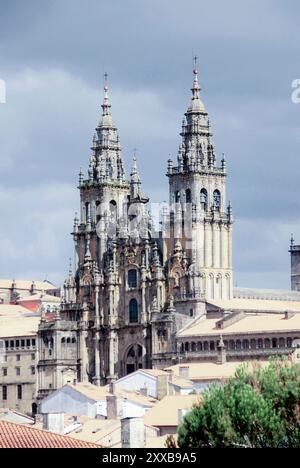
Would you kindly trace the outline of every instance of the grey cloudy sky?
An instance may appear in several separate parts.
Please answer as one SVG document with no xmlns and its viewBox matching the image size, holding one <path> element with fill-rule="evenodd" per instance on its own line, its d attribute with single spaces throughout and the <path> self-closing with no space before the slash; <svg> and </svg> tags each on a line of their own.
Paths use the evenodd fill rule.
<svg viewBox="0 0 300 468">
<path fill-rule="evenodd" d="M 289 239 L 292 231 L 300 242 L 299 152 L 300 148 L 300 106 L 291 102 L 291 82 L 300 76 L 299 56 L 300 38 L 300 3 L 296 1 L 259 0 L 210 0 L 143 0 L 0 0 L 0 77 L 7 81 L 7 103 L 0 106 L 0 211 L 1 219 L 0 242 L 0 277 L 47 278 L 59 284 L 66 274 L 68 259 L 73 251 L 71 232 L 74 214 L 79 205 L 79 195 L 76 188 L 80 166 L 87 168 L 93 131 L 99 117 L 102 92 L 103 72 L 109 72 L 113 114 L 119 129 L 126 164 L 129 169 L 134 147 L 138 148 L 140 170 L 145 190 L 155 202 L 167 200 L 168 182 L 165 174 L 168 155 L 176 157 L 181 121 L 189 100 L 192 75 L 192 56 L 198 54 L 203 98 L 211 117 L 217 154 L 226 153 L 229 172 L 228 193 L 233 205 L 236 221 L 234 229 L 234 255 L 235 281 L 239 286 L 289 288 Z"/>
</svg>

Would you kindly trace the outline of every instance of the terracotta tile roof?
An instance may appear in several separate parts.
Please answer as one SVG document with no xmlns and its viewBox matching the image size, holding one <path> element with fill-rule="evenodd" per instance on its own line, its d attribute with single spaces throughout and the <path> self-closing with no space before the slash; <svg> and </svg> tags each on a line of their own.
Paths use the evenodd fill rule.
<svg viewBox="0 0 300 468">
<path fill-rule="evenodd" d="M 80 440 L 76 440 L 69 437 L 52 433 L 47 431 L 26 426 L 7 422 L 5 421 L 0 421 L 0 448 L 99 448 L 99 445 Z"/>
</svg>

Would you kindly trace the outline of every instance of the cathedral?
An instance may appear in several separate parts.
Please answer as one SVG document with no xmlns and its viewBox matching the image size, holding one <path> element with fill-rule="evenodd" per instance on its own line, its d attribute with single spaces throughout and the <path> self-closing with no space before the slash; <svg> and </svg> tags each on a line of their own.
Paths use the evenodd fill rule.
<svg viewBox="0 0 300 468">
<path fill-rule="evenodd" d="M 40 398 L 68 382 L 79 381 L 103 385 L 140 368 L 161 368 L 176 363 L 180 352 L 176 334 L 206 312 L 207 301 L 230 301 L 233 297 L 232 258 L 232 234 L 233 216 L 232 209 L 226 198 L 226 162 L 223 154 L 218 163 L 214 147 L 210 118 L 202 101 L 197 67 L 195 62 L 191 99 L 182 123 L 177 161 L 168 160 L 167 175 L 169 182 L 169 203 L 161 207 L 159 230 L 155 230 L 148 197 L 144 192 L 138 170 L 136 156 L 133 160 L 130 177 L 126 177 L 118 131 L 112 115 L 107 76 L 105 81 L 102 114 L 93 139 L 87 175 L 79 171 L 80 215 L 75 217 L 72 235 L 76 254 L 76 274 L 71 271 L 64 284 L 64 296 L 60 311 L 50 321 L 43 315 L 39 329 L 39 345 L 40 355 L 38 369 Z"/>
</svg>

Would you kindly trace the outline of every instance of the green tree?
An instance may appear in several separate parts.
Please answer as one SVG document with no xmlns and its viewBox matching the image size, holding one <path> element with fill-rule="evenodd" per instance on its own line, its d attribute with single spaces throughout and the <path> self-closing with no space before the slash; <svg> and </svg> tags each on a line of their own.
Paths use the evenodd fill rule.
<svg viewBox="0 0 300 468">
<path fill-rule="evenodd" d="M 201 404 L 195 406 L 185 418 L 179 429 L 178 443 L 181 448 L 208 448 L 234 447 L 277 448 L 281 447 L 300 448 L 300 364 L 283 361 L 271 361 L 267 367 L 263 367 L 257 364 L 250 372 L 249 366 L 245 365 L 238 369 L 234 378 L 230 379 L 224 386 L 211 385 L 203 394 Z"/>
</svg>

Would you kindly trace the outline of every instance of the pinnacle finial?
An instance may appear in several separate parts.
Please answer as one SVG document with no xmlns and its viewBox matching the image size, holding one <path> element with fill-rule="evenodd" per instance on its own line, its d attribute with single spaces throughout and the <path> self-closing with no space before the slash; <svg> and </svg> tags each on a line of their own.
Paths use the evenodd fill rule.
<svg viewBox="0 0 300 468">
<path fill-rule="evenodd" d="M 69 276 L 71 279 L 72 275 L 72 260 L 70 256 L 69 261 Z"/>
<path fill-rule="evenodd" d="M 290 243 L 291 241 L 291 247 L 293 247 L 295 243 L 294 234 L 291 234 L 291 238 Z"/>
<path fill-rule="evenodd" d="M 193 59 L 194 63 L 194 71 L 198 73 L 197 68 L 198 57 L 196 56 L 195 55 Z"/>
<path fill-rule="evenodd" d="M 108 79 L 108 75 L 106 72 L 104 75 L 104 97 L 102 107 L 103 111 L 103 115 L 107 115 L 109 114 L 109 110 L 111 106 L 109 100 L 109 94 Z"/>
</svg>

